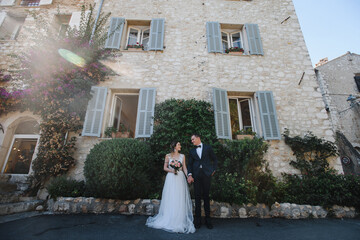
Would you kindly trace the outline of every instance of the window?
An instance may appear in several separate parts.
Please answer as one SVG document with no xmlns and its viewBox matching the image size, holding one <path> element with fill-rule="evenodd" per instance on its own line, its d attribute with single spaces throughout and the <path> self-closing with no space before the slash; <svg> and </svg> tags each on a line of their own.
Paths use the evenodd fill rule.
<svg viewBox="0 0 360 240">
<path fill-rule="evenodd" d="M 145 20 L 125 20 L 124 18 L 112 17 L 110 23 L 107 40 L 106 39 L 105 48 L 119 49 L 121 48 L 127 50 L 131 49 L 136 50 L 138 49 L 148 51 L 146 50 L 152 51 L 163 50 L 164 28 L 164 19 L 160 18 L 152 19 L 151 21 Z M 124 27 L 126 29 L 125 38 L 123 35 Z"/>
<path fill-rule="evenodd" d="M 27 6 L 29 7 L 34 6 L 39 6 L 40 2 L 40 0 L 22 0 L 20 4 L 22 6 Z"/>
<path fill-rule="evenodd" d="M 148 26 L 140 26 L 132 25 L 128 27 L 128 33 L 127 37 L 126 46 L 127 49 L 132 46 L 140 46 L 142 45 L 144 50 L 148 50 L 148 45 L 150 37 L 150 21 Z"/>
<path fill-rule="evenodd" d="M 111 112 L 110 124 L 109 125 L 115 128 L 120 132 L 125 131 L 130 131 L 130 137 L 134 137 L 135 130 L 136 126 L 136 122 L 138 102 L 139 95 L 132 93 L 128 93 L 126 94 L 115 94 L 113 98 L 113 108 Z"/>
<path fill-rule="evenodd" d="M 2 12 L 1 14 L 2 22 L 0 20 L 0 40 L 16 40 L 23 25 L 25 21 L 25 17 L 21 16 L 14 15 L 10 13 L 6 13 Z"/>
<path fill-rule="evenodd" d="M 359 93 L 360 91 L 360 74 L 356 74 L 354 78 L 355 80 L 355 82 L 357 86 Z"/>
<path fill-rule="evenodd" d="M 207 22 L 206 25 L 207 38 L 207 42 L 208 52 L 212 53 L 227 53 L 226 49 L 235 48 L 243 49 L 245 54 L 250 55 L 263 55 L 262 43 L 261 40 L 258 25 L 256 24 L 221 24 L 218 22 Z"/>
<path fill-rule="evenodd" d="M 65 36 L 67 29 L 69 26 L 70 21 L 71 17 L 71 15 L 56 15 L 55 17 L 54 26 L 55 30 L 58 34 L 60 36 Z"/>
<path fill-rule="evenodd" d="M 250 97 L 229 97 L 229 104 L 231 129 L 233 138 L 234 138 L 235 133 L 240 130 L 250 130 L 256 132 L 254 116 L 253 111 L 254 113 L 253 106 L 253 99 Z"/>
<path fill-rule="evenodd" d="M 39 138 L 39 124 L 34 120 L 30 121 L 27 121 L 20 124 L 18 126 L 13 137 L 12 143 L 7 156 L 6 161 L 2 170 L 2 173 L 9 174 L 28 174 L 30 170 L 31 163 L 34 156 L 35 151 Z"/>
<path fill-rule="evenodd" d="M 216 131 L 218 138 L 231 139 L 235 136 L 235 132 L 239 130 L 245 130 L 250 129 L 258 135 L 264 137 L 265 140 L 271 140 L 280 139 L 281 137 L 278 125 L 275 105 L 272 92 L 268 91 L 260 91 L 255 93 L 227 92 L 226 90 L 214 88 L 213 91 L 213 97 Z"/>
<path fill-rule="evenodd" d="M 221 29 L 222 43 L 222 52 L 225 53 L 227 48 L 228 49 L 231 48 L 235 48 L 244 49 L 243 46 L 243 40 L 242 32 L 237 29 Z"/>
<path fill-rule="evenodd" d="M 103 87 L 92 87 L 92 92 L 93 96 L 89 102 L 88 105 L 83 128 L 82 136 L 93 136 L 100 137 L 105 127 L 102 126 L 105 109 L 108 108 L 110 113 L 110 119 L 106 127 L 114 127 L 120 131 L 123 131 L 123 129 L 130 130 L 130 136 L 138 138 L 143 138 L 150 137 L 153 131 L 153 120 L 155 103 L 156 89 L 154 88 L 141 88 L 140 90 L 112 89 L 111 92 L 110 106 L 106 106 L 107 88 Z"/>
</svg>

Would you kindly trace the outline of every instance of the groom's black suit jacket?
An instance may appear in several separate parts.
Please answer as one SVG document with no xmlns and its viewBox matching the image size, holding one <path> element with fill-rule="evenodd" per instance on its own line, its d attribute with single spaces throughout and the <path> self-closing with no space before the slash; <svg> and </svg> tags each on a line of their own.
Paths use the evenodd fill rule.
<svg viewBox="0 0 360 240">
<path fill-rule="evenodd" d="M 217 158 L 213 150 L 210 145 L 208 145 L 202 144 L 202 151 L 201 160 L 199 157 L 197 153 L 196 148 L 191 149 L 189 155 L 189 159 L 187 169 L 188 167 L 188 174 L 192 174 L 195 179 L 199 174 L 200 170 L 200 165 L 202 165 L 202 168 L 205 175 L 210 176 L 217 168 Z"/>
</svg>

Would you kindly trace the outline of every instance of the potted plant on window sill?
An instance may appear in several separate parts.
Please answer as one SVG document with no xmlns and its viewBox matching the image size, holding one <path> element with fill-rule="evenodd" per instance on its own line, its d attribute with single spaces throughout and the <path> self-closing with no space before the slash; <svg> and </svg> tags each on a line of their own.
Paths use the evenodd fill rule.
<svg viewBox="0 0 360 240">
<path fill-rule="evenodd" d="M 125 125 L 126 124 L 120 123 L 119 129 L 115 134 L 113 138 L 115 137 L 116 138 L 130 138 L 130 128 Z"/>
<path fill-rule="evenodd" d="M 252 132 L 251 128 L 247 128 L 249 129 L 243 129 L 235 132 L 235 136 L 237 140 L 241 140 L 246 138 L 253 139 L 256 134 L 255 132 Z"/>
<path fill-rule="evenodd" d="M 225 54 L 226 53 L 230 55 L 243 55 L 244 51 L 244 49 L 243 48 L 235 47 L 230 47 L 232 48 L 228 48 L 225 50 Z"/>
<path fill-rule="evenodd" d="M 134 45 L 127 45 L 126 49 L 124 50 L 133 51 L 143 51 L 144 49 L 144 48 L 143 44 L 140 44 L 138 43 Z"/>
</svg>

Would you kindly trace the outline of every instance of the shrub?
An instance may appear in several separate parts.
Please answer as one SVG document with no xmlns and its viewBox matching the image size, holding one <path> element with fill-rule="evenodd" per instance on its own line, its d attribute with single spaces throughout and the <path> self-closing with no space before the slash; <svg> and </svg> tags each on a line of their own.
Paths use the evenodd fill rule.
<svg viewBox="0 0 360 240">
<path fill-rule="evenodd" d="M 333 170 L 316 175 L 306 175 L 302 176 L 285 174 L 283 175 L 284 179 L 284 195 L 282 200 L 285 202 L 291 202 L 300 204 L 321 205 L 319 206 L 329 207 L 335 204 L 345 206 L 356 206 L 359 210 L 360 204 L 360 176 L 342 175 L 337 175 Z"/>
<path fill-rule="evenodd" d="M 151 154 L 150 147 L 147 143 L 134 139 L 113 139 L 111 140 L 107 140 L 95 145 L 87 157 L 85 162 L 84 173 L 86 180 L 86 186 L 90 194 L 96 197 L 130 199 L 142 198 L 146 197 L 150 190 L 151 184 L 149 176 L 152 175 L 151 171 L 153 163 L 153 159 Z"/>
<path fill-rule="evenodd" d="M 266 160 L 263 158 L 268 148 L 268 144 L 260 138 L 249 139 L 247 138 L 242 140 L 228 140 L 224 142 L 222 151 L 223 160 L 219 164 L 221 171 L 233 174 L 237 174 L 237 181 L 240 183 L 243 177 L 245 181 L 250 181 L 255 189 L 255 196 L 252 202 L 259 202 L 269 204 L 276 202 L 277 188 L 277 181 L 268 168 Z M 247 192 L 248 195 L 253 193 Z"/>
<path fill-rule="evenodd" d="M 85 191 L 85 185 L 84 181 L 78 181 L 70 179 L 68 179 L 64 176 L 60 176 L 53 179 L 47 187 L 46 187 L 51 197 L 56 199 L 56 198 L 61 196 L 68 197 L 76 197 L 83 196 Z"/>
<path fill-rule="evenodd" d="M 211 186 L 210 197 L 216 201 L 240 204 L 252 202 L 256 202 L 256 192 L 257 188 L 254 186 L 250 180 L 246 180 L 241 177 L 239 177 L 237 173 L 230 173 L 218 172 L 214 177 L 213 183 Z M 213 184 L 216 182 L 221 184 Z"/>
</svg>

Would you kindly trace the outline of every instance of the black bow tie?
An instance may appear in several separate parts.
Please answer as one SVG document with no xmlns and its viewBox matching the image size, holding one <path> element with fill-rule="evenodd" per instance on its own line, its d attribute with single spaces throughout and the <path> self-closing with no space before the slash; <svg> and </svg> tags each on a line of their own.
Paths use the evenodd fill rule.
<svg viewBox="0 0 360 240">
<path fill-rule="evenodd" d="M 201 145 L 196 145 L 195 148 L 201 148 Z"/>
</svg>

